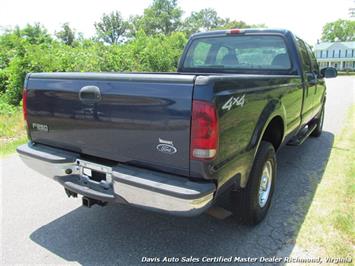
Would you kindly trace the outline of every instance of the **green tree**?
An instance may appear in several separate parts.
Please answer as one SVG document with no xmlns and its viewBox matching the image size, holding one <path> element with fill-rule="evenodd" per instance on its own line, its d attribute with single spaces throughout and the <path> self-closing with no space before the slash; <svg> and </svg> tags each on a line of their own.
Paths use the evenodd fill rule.
<svg viewBox="0 0 355 266">
<path fill-rule="evenodd" d="M 322 41 L 327 41 L 331 42 L 338 41 L 355 41 L 355 21 L 349 20 L 338 19 L 336 21 L 325 24 L 323 28 L 322 37 L 321 36 Z"/>
<path fill-rule="evenodd" d="M 192 12 L 190 16 L 185 19 L 181 28 L 181 30 L 189 35 L 196 32 L 213 30 L 220 29 L 245 28 L 258 28 L 267 27 L 263 24 L 248 24 L 244 21 L 232 20 L 229 18 L 224 19 L 218 16 L 217 12 L 211 8 L 207 8 L 201 10 L 197 12 Z"/>
<path fill-rule="evenodd" d="M 15 28 L 15 34 L 22 38 L 26 39 L 30 44 L 39 44 L 53 41 L 51 37 L 47 31 L 41 24 L 37 23 L 33 25 L 27 24 L 22 30 L 18 27 Z"/>
<path fill-rule="evenodd" d="M 143 20 L 143 16 L 135 15 L 134 16 L 130 16 L 130 17 L 128 20 L 128 29 L 126 35 L 128 37 L 136 37 L 136 36 L 140 30 L 144 32 Z"/>
<path fill-rule="evenodd" d="M 128 27 L 128 23 L 123 19 L 119 11 L 115 11 L 108 14 L 104 14 L 101 19 L 101 21 L 94 24 L 96 31 L 98 39 L 110 44 L 116 44 L 122 41 L 122 37 L 123 37 Z"/>
<path fill-rule="evenodd" d="M 208 8 L 201 10 L 197 12 L 192 12 L 190 16 L 185 19 L 182 26 L 182 30 L 188 34 L 189 35 L 196 32 L 205 31 L 211 30 L 217 28 L 220 24 L 222 20 L 214 9 Z"/>
<path fill-rule="evenodd" d="M 264 24 L 247 24 L 246 22 L 242 21 L 234 20 L 229 19 L 231 18 L 221 19 L 220 23 L 217 28 L 220 29 L 230 29 L 237 28 L 241 29 L 246 28 L 264 28 L 267 26 Z"/>
<path fill-rule="evenodd" d="M 165 35 L 170 34 L 178 29 L 181 24 L 182 9 L 177 6 L 177 0 L 154 0 L 151 6 L 145 9 L 143 16 L 136 16 L 131 19 L 132 26 L 131 27 L 131 34 L 135 35 L 137 31 L 142 30 L 148 35 L 152 35 L 161 33 Z"/>
<path fill-rule="evenodd" d="M 62 41 L 66 44 L 71 46 L 74 43 L 76 36 L 75 30 L 70 27 L 69 23 L 64 23 L 62 26 L 62 30 L 58 32 L 55 33 L 56 37 Z"/>
</svg>

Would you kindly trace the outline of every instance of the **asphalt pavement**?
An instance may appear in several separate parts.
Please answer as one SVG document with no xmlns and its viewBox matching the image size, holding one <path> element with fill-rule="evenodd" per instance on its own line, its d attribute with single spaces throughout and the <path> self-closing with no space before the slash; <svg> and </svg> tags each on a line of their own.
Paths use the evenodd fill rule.
<svg viewBox="0 0 355 266">
<path fill-rule="evenodd" d="M 265 256 L 270 257 L 280 254 L 287 255 L 292 251 L 299 230 L 312 203 L 312 199 L 326 167 L 333 144 L 335 135 L 339 133 L 345 120 L 346 111 L 350 105 L 355 103 L 355 77 L 340 77 L 327 80 L 328 91 L 324 131 L 320 138 L 311 138 L 302 145 L 297 147 L 285 146 L 278 154 L 278 177 L 272 206 L 266 219 L 256 227 L 249 227 L 239 224 L 231 217 L 221 220 L 206 214 L 193 218 L 182 218 L 164 215 L 122 205 L 114 205 L 103 207 L 95 206 L 90 209 L 81 206 L 81 199 L 67 198 L 61 186 L 25 166 L 16 154 L 1 159 L 1 177 L 0 181 L 1 193 L 1 264 L 70 264 L 101 265 L 135 265 L 141 263 L 144 258 L 185 257 L 195 257 L 201 259 L 205 257 L 256 257 Z"/>
</svg>

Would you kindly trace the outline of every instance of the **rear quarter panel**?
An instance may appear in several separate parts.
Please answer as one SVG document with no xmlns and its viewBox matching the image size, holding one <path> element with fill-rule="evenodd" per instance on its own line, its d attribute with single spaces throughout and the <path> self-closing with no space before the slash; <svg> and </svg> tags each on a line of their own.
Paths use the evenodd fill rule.
<svg viewBox="0 0 355 266">
<path fill-rule="evenodd" d="M 196 98 L 214 102 L 217 106 L 219 122 L 219 149 L 217 157 L 212 163 L 205 163 L 204 166 L 207 175 L 218 180 L 219 186 L 221 186 L 233 177 L 237 175 L 243 188 L 246 184 L 247 180 L 261 136 L 267 125 L 273 117 L 280 116 L 284 122 L 284 137 L 294 131 L 300 125 L 300 114 L 302 106 L 302 99 L 303 91 L 300 76 L 238 75 L 221 76 L 201 77 L 197 78 L 194 93 L 194 100 Z M 202 167 L 200 163 L 192 161 L 190 171 L 192 174 Z M 232 99 L 239 99 L 239 102 L 231 106 L 225 104 Z"/>
</svg>

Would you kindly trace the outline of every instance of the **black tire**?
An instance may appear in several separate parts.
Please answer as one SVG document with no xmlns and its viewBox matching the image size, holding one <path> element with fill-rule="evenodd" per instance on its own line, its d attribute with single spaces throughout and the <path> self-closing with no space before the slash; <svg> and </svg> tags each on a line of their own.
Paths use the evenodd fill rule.
<svg viewBox="0 0 355 266">
<path fill-rule="evenodd" d="M 317 124 L 316 128 L 314 130 L 310 135 L 310 136 L 315 137 L 320 137 L 322 133 L 324 118 L 324 111 L 325 113 L 324 108 L 325 110 L 324 105 L 323 105 L 322 109 L 318 118 L 317 118 L 315 123 Z"/>
<path fill-rule="evenodd" d="M 249 179 L 246 187 L 237 191 L 231 191 L 231 205 L 236 216 L 242 223 L 250 225 L 255 225 L 261 222 L 265 217 L 270 206 L 275 184 L 276 172 L 276 164 L 277 166 L 275 150 L 272 144 L 268 142 L 262 141 L 253 164 Z M 263 206 L 260 205 L 259 200 L 259 191 L 264 168 L 267 164 L 272 169 L 271 176 L 270 188 L 266 202 Z"/>
</svg>

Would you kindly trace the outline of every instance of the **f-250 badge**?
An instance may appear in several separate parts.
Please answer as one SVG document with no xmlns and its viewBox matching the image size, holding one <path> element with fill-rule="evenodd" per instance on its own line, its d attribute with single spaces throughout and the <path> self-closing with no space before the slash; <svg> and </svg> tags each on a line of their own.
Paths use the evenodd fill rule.
<svg viewBox="0 0 355 266">
<path fill-rule="evenodd" d="M 234 106 L 239 106 L 243 107 L 243 106 L 245 102 L 245 94 L 241 95 L 243 96 L 236 97 L 232 96 L 222 107 L 222 110 L 226 110 L 228 111 Z"/>
<path fill-rule="evenodd" d="M 159 144 L 156 146 L 157 150 L 163 153 L 169 154 L 173 154 L 177 152 L 177 150 L 174 146 L 172 141 L 170 141 L 164 140 L 159 138 Z"/>
<path fill-rule="evenodd" d="M 48 132 L 49 130 L 48 125 L 36 123 L 32 123 L 32 128 L 37 130 L 40 131 Z"/>
</svg>

